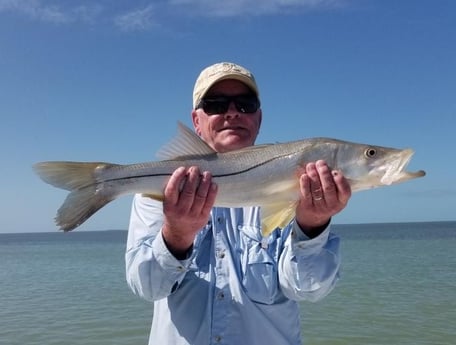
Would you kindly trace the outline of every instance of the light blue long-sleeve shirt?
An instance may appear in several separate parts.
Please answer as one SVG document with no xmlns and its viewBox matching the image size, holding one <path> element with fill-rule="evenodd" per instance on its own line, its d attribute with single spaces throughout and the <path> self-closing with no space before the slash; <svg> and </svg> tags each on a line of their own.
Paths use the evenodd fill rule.
<svg viewBox="0 0 456 345">
<path fill-rule="evenodd" d="M 294 221 L 282 230 L 276 230 L 267 238 L 262 238 L 260 224 L 260 211 L 259 207 L 233 208 L 213 208 L 208 224 L 196 236 L 190 256 L 185 260 L 177 260 L 168 250 L 161 234 L 163 222 L 162 204 L 149 198 L 138 195 L 133 200 L 126 253 L 126 279 L 133 291 L 141 297 L 155 303 L 149 344 L 170 345 L 248 344 L 253 345 L 301 345 L 300 323 L 298 301 L 318 301 L 332 290 L 337 279 L 340 265 L 339 238 L 330 232 L 329 227 L 315 239 L 308 239 Z"/>
</svg>

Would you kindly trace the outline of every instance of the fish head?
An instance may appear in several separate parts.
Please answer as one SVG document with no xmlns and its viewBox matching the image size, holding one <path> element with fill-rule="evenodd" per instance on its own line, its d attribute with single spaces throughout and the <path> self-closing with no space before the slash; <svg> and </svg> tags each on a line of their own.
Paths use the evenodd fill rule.
<svg viewBox="0 0 456 345">
<path fill-rule="evenodd" d="M 337 159 L 337 166 L 343 173 L 350 183 L 352 191 L 356 191 L 390 185 L 404 182 L 413 179 L 424 176 L 425 172 L 421 170 L 414 172 L 405 171 L 414 153 L 413 149 L 400 149 L 378 146 L 348 143 L 338 150 Z"/>
</svg>

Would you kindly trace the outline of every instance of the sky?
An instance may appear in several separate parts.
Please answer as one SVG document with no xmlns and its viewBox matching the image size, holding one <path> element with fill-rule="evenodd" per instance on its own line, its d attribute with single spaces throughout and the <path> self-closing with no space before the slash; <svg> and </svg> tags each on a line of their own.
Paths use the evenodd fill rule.
<svg viewBox="0 0 456 345">
<path fill-rule="evenodd" d="M 332 220 L 335 224 L 456 220 L 456 151 L 456 2 L 449 0 L 243 0 L 221 1 L 199 0 L 127 1 L 92 0 L 88 1 L 0 0 L 0 147 L 1 157 L 0 232 L 32 232 L 59 231 L 52 219 L 67 193 L 42 182 L 32 171 L 35 162 L 50 160 L 103 161 L 124 164 L 155 160 L 155 153 L 175 135 L 178 120 L 190 126 L 191 98 L 194 81 L 203 68 L 215 62 L 228 61 L 239 63 L 254 73 L 260 88 L 263 113 L 263 123 L 257 143 L 280 142 L 322 136 L 391 147 L 415 149 L 408 171 L 426 170 L 427 176 L 398 185 L 354 193 L 348 206 Z M 125 196 L 112 202 L 79 227 L 78 231 L 127 229 L 132 196 Z"/>
</svg>

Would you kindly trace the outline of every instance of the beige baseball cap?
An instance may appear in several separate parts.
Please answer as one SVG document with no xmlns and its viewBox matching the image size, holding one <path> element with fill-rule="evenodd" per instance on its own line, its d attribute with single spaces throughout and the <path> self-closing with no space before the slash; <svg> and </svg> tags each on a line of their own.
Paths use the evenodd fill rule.
<svg viewBox="0 0 456 345">
<path fill-rule="evenodd" d="M 234 63 L 228 62 L 221 62 L 212 65 L 206 68 L 201 72 L 196 81 L 193 92 L 193 108 L 195 109 L 200 101 L 214 84 L 222 80 L 231 79 L 239 80 L 248 86 L 256 95 L 259 99 L 259 91 L 254 76 L 250 71 L 243 67 Z"/>
</svg>

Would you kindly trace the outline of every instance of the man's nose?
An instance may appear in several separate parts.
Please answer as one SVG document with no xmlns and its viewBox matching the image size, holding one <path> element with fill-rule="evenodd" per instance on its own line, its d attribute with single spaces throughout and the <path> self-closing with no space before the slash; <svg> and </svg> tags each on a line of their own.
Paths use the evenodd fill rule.
<svg viewBox="0 0 456 345">
<path fill-rule="evenodd" d="M 232 100 L 229 104 L 229 106 L 227 112 L 225 114 L 226 117 L 238 117 L 240 116 L 240 112 L 237 109 L 233 101 Z"/>
</svg>

